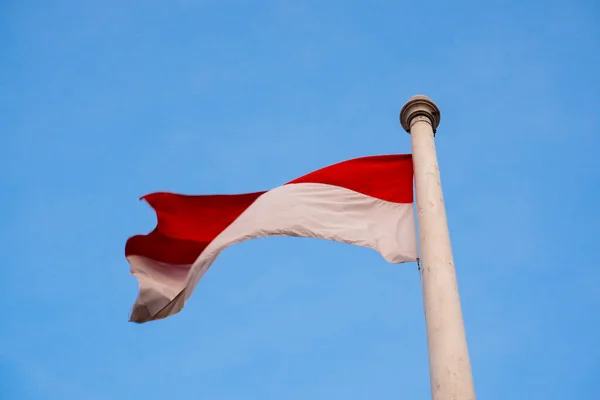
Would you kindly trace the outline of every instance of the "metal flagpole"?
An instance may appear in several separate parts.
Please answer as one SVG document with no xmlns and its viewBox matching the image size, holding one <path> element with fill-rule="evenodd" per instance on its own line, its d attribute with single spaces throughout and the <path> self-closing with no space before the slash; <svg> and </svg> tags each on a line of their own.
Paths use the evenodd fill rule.
<svg viewBox="0 0 600 400">
<path fill-rule="evenodd" d="M 418 95 L 411 98 L 403 107 L 400 113 L 400 121 L 402 126 L 411 136 L 418 221 L 424 309 L 426 322 L 432 400 L 475 400 L 475 394 L 453 258 L 443 197 L 439 170 L 434 140 L 436 129 L 440 121 L 440 112 L 435 103 L 425 96 Z"/>
</svg>

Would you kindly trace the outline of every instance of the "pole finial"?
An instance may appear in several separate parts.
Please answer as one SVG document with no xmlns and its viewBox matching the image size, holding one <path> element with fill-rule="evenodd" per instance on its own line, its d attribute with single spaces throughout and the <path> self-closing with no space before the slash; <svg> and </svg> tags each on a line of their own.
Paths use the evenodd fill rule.
<svg viewBox="0 0 600 400">
<path fill-rule="evenodd" d="M 428 118 L 435 134 L 441 118 L 440 110 L 434 102 L 426 96 L 422 95 L 415 95 L 403 106 L 400 112 L 400 122 L 404 130 L 410 134 L 413 120 L 415 117 L 422 116 Z"/>
</svg>

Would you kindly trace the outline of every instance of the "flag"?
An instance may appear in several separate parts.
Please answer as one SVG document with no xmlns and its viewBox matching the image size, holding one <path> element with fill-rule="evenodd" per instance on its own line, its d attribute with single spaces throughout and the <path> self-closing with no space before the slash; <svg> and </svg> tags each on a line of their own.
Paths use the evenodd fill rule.
<svg viewBox="0 0 600 400">
<path fill-rule="evenodd" d="M 325 239 L 370 248 L 378 251 L 390 264 L 417 260 L 417 251 L 413 204 L 413 169 L 411 155 L 381 155 L 354 159 L 338 163 L 313 172 L 268 191 L 229 195 L 188 195 L 160 192 L 141 197 L 156 211 L 157 226 L 151 233 L 132 237 L 127 240 L 124 253 L 130 264 L 131 272 L 139 281 L 139 293 L 131 312 L 130 321 L 141 323 L 164 318 L 177 313 L 181 310 L 202 277 L 223 249 L 231 245 L 251 239 L 272 236 L 289 236 Z"/>
</svg>

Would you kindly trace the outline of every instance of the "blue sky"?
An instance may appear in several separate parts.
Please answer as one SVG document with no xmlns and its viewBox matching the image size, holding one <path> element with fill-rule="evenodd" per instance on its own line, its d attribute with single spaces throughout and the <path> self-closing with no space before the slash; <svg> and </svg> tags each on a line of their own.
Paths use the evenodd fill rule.
<svg viewBox="0 0 600 400">
<path fill-rule="evenodd" d="M 236 193 L 269 189 L 321 166 L 363 155 L 410 152 L 409 136 L 398 125 L 398 110 L 411 95 L 424 92 L 439 104 L 443 118 L 436 138 L 476 388 L 480 399 L 593 399 L 600 393 L 600 307 L 599 284 L 600 114 L 600 6 L 594 1 L 381 2 L 303 1 L 5 1 L 0 2 L 0 266 L 0 302 L 4 311 L 0 328 L 0 399 L 202 399 L 425 399 L 430 396 L 424 318 L 417 270 L 415 264 L 390 265 L 372 250 L 317 240 L 274 238 L 246 242 L 226 250 L 201 282 L 183 312 L 167 320 L 141 325 L 126 322 L 138 288 L 122 252 L 127 236 L 152 230 L 155 216 L 138 197 L 154 190 L 190 193 Z"/>
</svg>

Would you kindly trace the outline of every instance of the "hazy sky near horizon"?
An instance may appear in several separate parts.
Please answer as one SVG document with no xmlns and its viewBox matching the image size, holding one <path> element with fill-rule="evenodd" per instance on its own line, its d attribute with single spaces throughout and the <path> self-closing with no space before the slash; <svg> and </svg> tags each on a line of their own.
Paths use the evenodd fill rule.
<svg viewBox="0 0 600 400">
<path fill-rule="evenodd" d="M 419 278 L 415 264 L 391 265 L 372 250 L 330 242 L 292 238 L 270 238 L 241 243 L 223 252 L 196 289 L 183 312 L 166 320 L 140 325 L 128 323 L 128 313 L 138 291 L 123 253 L 127 237 L 152 230 L 156 221 L 151 210 L 139 197 L 154 190 L 197 194 L 250 192 L 269 189 L 320 167 L 357 156 L 410 152 L 410 139 L 397 122 L 399 109 L 413 94 L 424 93 L 437 102 L 443 115 L 436 140 L 476 388 L 479 399 L 592 399 L 600 397 L 600 278 L 598 237 L 600 186 L 600 3 L 593 1 L 300 1 L 29 1 L 4 0 L 0 2 L 0 247 L 0 302 L 4 311 L 0 331 L 0 400 L 156 399 L 426 399 L 430 397 L 426 337 Z"/>
</svg>

